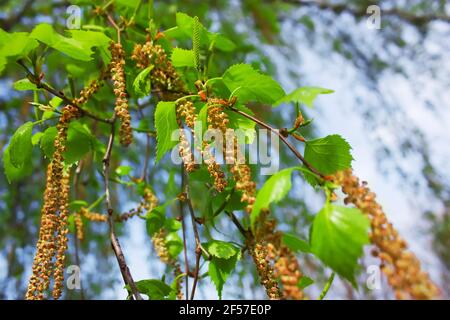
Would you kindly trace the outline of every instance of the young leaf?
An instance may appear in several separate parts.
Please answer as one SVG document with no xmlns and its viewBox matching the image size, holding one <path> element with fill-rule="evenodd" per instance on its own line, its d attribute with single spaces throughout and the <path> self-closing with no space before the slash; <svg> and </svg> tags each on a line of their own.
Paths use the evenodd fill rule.
<svg viewBox="0 0 450 320">
<path fill-rule="evenodd" d="M 174 48 L 172 52 L 171 58 L 173 66 L 178 67 L 195 67 L 195 59 L 193 50 L 189 50 L 178 48 Z"/>
<path fill-rule="evenodd" d="M 120 166 L 116 168 L 115 173 L 120 176 L 125 176 L 129 174 L 132 170 L 133 169 L 129 166 Z"/>
<path fill-rule="evenodd" d="M 168 233 L 165 239 L 165 243 L 169 254 L 171 258 L 176 259 L 178 255 L 182 252 L 183 248 L 183 244 L 182 240 L 179 235 L 175 232 L 172 232 Z"/>
<path fill-rule="evenodd" d="M 315 217 L 312 227 L 311 236 L 311 250 L 323 263 L 330 267 L 337 273 L 348 280 L 355 286 L 355 272 L 357 268 L 357 261 L 361 256 L 363 252 L 363 246 L 369 243 L 369 239 L 368 232 L 370 223 L 367 217 L 362 214 L 358 209 L 326 204 Z"/>
<path fill-rule="evenodd" d="M 9 183 L 12 183 L 13 181 L 17 181 L 21 179 L 26 176 L 30 175 L 32 171 L 32 167 L 31 158 L 29 158 L 27 163 L 25 163 L 22 167 L 18 168 L 14 167 L 11 162 L 10 157 L 10 149 L 9 151 L 10 146 L 8 145 L 5 149 L 2 157 L 4 170 L 7 179 Z"/>
<path fill-rule="evenodd" d="M 247 64 L 237 64 L 226 70 L 223 76 L 223 81 L 230 91 L 234 93 L 240 103 L 245 103 L 251 101 L 258 101 L 264 103 L 272 104 L 285 95 L 284 91 L 279 84 L 268 75 L 264 75 L 257 71 Z"/>
<path fill-rule="evenodd" d="M 292 171 L 298 168 L 288 168 L 280 171 L 269 178 L 258 192 L 255 203 L 254 203 L 250 218 L 252 227 L 254 227 L 256 220 L 260 213 L 260 209 L 269 208 L 270 204 L 282 200 L 287 194 L 291 188 L 291 179 Z"/>
<path fill-rule="evenodd" d="M 340 170 L 346 169 L 351 167 L 351 162 L 353 158 L 350 152 L 351 148 L 347 141 L 338 135 L 328 135 L 330 136 L 309 141 L 307 140 L 304 155 L 305 159 L 322 174 L 329 175 L 335 173 Z"/>
<path fill-rule="evenodd" d="M 22 79 L 21 79 L 15 82 L 14 81 L 13 87 L 14 89 L 19 91 L 30 90 L 38 90 L 38 89 L 34 83 L 30 82 L 30 80 L 26 78 Z"/>
<path fill-rule="evenodd" d="M 157 142 L 156 163 L 163 157 L 165 153 L 172 149 L 178 142 L 172 140 L 172 133 L 174 130 L 178 130 L 178 126 L 176 116 L 175 106 L 175 102 L 159 102 L 156 108 L 155 117 L 155 126 L 157 134 Z"/>
<path fill-rule="evenodd" d="M 282 237 L 282 241 L 291 251 L 296 252 L 302 252 L 307 253 L 311 252 L 311 250 L 309 245 L 306 241 L 301 239 L 294 235 L 289 233 L 284 233 Z"/>
<path fill-rule="evenodd" d="M 64 160 L 66 164 L 71 164 L 79 160 L 92 149 L 95 139 L 88 129 L 79 122 L 72 122 L 69 126 L 67 138 L 67 143 L 66 150 L 64 154 Z M 57 130 L 56 127 L 49 127 L 44 132 L 41 138 L 40 143 L 41 148 L 43 151 L 45 156 L 50 159 L 53 157 L 54 149 L 54 141 L 57 134 Z"/>
<path fill-rule="evenodd" d="M 216 240 L 214 240 L 204 244 L 207 251 L 211 254 L 212 258 L 209 262 L 208 274 L 215 285 L 220 299 L 222 298 L 222 293 L 223 287 L 228 277 L 234 269 L 238 260 L 240 259 L 241 255 L 241 251 L 235 246 L 230 243 L 225 242 Z M 226 258 L 220 258 L 222 257 L 228 257 Z"/>
<path fill-rule="evenodd" d="M 310 278 L 306 276 L 302 276 L 299 281 L 297 285 L 300 289 L 304 289 L 314 283 L 314 281 Z"/>
<path fill-rule="evenodd" d="M 153 279 L 147 279 L 145 280 L 140 280 L 135 283 L 137 288 L 139 292 L 148 296 L 150 300 L 167 300 L 170 295 L 173 289 L 168 285 L 161 280 Z"/>
<path fill-rule="evenodd" d="M 31 159 L 32 151 L 32 134 L 33 122 L 27 122 L 18 128 L 14 134 L 11 139 L 9 148 L 11 164 L 16 168 L 20 168 L 27 162 Z"/>
<path fill-rule="evenodd" d="M 277 106 L 283 103 L 288 103 L 292 102 L 297 103 L 304 104 L 311 108 L 313 107 L 313 103 L 316 98 L 319 94 L 329 94 L 334 92 L 333 90 L 317 87 L 301 87 L 284 96 L 275 103 L 274 106 Z"/>
<path fill-rule="evenodd" d="M 150 80 L 149 73 L 153 68 L 153 66 L 149 66 L 140 72 L 136 77 L 133 83 L 133 88 L 136 94 L 140 97 L 144 97 L 150 94 L 151 86 L 151 82 Z"/>
<path fill-rule="evenodd" d="M 239 248 L 238 248 L 232 244 L 231 243 L 218 240 L 213 240 L 208 242 L 203 244 L 203 245 L 208 252 L 213 256 L 223 259 L 228 259 L 235 255 L 239 252 Z"/>
<path fill-rule="evenodd" d="M 108 62 L 108 58 L 109 53 L 107 53 L 109 42 L 111 41 L 107 36 L 100 32 L 91 31 L 75 30 L 70 31 L 72 38 L 66 37 L 56 32 L 50 24 L 43 23 L 36 26 L 30 34 L 30 38 L 36 39 L 52 48 L 65 54 L 74 59 L 84 61 L 88 61 L 92 60 L 91 54 L 93 54 L 92 47 L 96 46 L 100 48 L 106 63 Z"/>
</svg>

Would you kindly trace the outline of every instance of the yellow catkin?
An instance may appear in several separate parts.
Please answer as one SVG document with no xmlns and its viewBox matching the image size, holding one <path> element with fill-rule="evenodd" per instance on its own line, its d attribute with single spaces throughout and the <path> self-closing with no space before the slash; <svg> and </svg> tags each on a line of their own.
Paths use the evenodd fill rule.
<svg viewBox="0 0 450 320">
<path fill-rule="evenodd" d="M 129 112 L 129 108 L 126 90 L 125 74 L 124 69 L 125 64 L 124 51 L 121 44 L 112 42 L 110 45 L 110 50 L 112 56 L 110 66 L 114 89 L 114 93 L 116 97 L 115 110 L 117 117 L 121 120 L 119 136 L 120 138 L 120 142 L 123 146 L 127 146 L 132 143 L 133 137 L 131 123 L 131 117 Z"/>
<path fill-rule="evenodd" d="M 185 100 L 178 103 L 177 108 L 177 118 L 180 129 L 179 130 L 179 135 L 180 135 L 178 148 L 180 156 L 182 159 L 186 172 L 192 172 L 195 168 L 194 156 L 192 152 L 191 146 L 186 135 L 184 130 L 182 129 L 182 125 L 181 120 L 183 119 L 187 127 L 193 132 L 195 122 L 197 118 L 195 111 L 195 105 L 190 101 Z"/>
<path fill-rule="evenodd" d="M 368 216 L 371 222 L 371 233 L 370 238 L 376 249 L 373 253 L 381 259 L 381 269 L 387 277 L 389 283 L 393 288 L 397 299 L 431 299 L 439 296 L 440 293 L 438 288 L 430 279 L 427 273 L 421 270 L 420 262 L 413 253 L 407 250 L 407 244 L 399 235 L 397 231 L 387 219 L 381 207 L 377 202 L 375 193 L 371 192 L 366 182 L 360 183 L 359 179 L 353 175 L 352 170 L 348 169 L 335 175 L 334 182 L 342 186 L 342 191 L 346 194 L 345 203 L 352 203 L 364 213 Z"/>
<path fill-rule="evenodd" d="M 268 218 L 270 212 L 267 210 L 262 210 L 258 218 L 256 227 L 255 238 L 261 243 L 265 244 L 267 248 L 268 259 L 274 262 L 274 277 L 279 279 L 282 286 L 282 295 L 283 299 L 299 300 L 303 299 L 303 291 L 297 286 L 302 276 L 302 273 L 297 259 L 290 249 L 283 244 L 282 239 L 282 233 L 276 230 L 276 220 Z"/>
<path fill-rule="evenodd" d="M 256 266 L 257 271 L 259 275 L 261 284 L 265 287 L 267 295 L 271 300 L 276 300 L 281 298 L 281 294 L 276 278 L 274 274 L 274 270 L 269 260 L 269 256 L 266 243 L 257 243 L 253 245 L 249 245 L 250 253 Z"/>
<path fill-rule="evenodd" d="M 248 204 L 245 209 L 249 214 L 253 210 L 253 205 L 256 199 L 256 183 L 252 180 L 250 167 L 246 164 L 241 164 L 235 163 L 230 169 L 236 182 L 236 190 L 241 191 L 242 193 L 241 202 L 247 202 Z"/>
<path fill-rule="evenodd" d="M 64 174 L 63 154 L 66 150 L 67 133 L 70 121 L 80 116 L 79 110 L 76 107 L 68 105 L 62 109 L 62 114 L 57 125 L 57 135 L 54 142 L 55 149 L 52 160 L 48 166 L 47 173 L 46 187 L 44 193 L 44 199 L 41 214 L 41 223 L 35 257 L 33 263 L 32 272 L 25 297 L 27 299 L 36 299 L 40 300 L 44 299 L 44 293 L 49 287 L 51 278 L 54 272 L 53 258 L 57 255 L 56 267 L 58 279 L 60 282 L 60 267 L 64 268 L 63 264 L 65 251 L 67 246 L 65 238 L 67 235 L 64 228 L 67 217 L 67 207 L 69 190 L 67 186 L 69 177 Z M 57 297 L 59 288 L 55 287 L 57 291 L 55 292 Z"/>
<path fill-rule="evenodd" d="M 69 202 L 69 195 L 70 185 L 69 187 L 70 178 L 68 174 L 64 174 L 62 181 L 61 203 L 60 206 L 59 223 L 57 229 L 56 241 L 57 245 L 56 259 L 55 263 L 54 278 L 54 285 L 52 295 L 54 299 L 59 299 L 62 293 L 62 289 L 63 285 L 65 264 L 66 257 L 65 254 L 67 250 L 68 244 L 68 220 L 69 208 L 68 210 Z"/>
<path fill-rule="evenodd" d="M 84 88 L 80 91 L 79 97 L 74 99 L 74 103 L 78 105 L 81 105 L 86 103 L 94 94 L 98 92 L 100 88 L 104 85 L 104 81 L 108 76 L 110 71 L 108 66 L 108 69 L 104 71 L 101 72 L 99 79 L 95 79 L 90 82 L 89 85 Z"/>
<path fill-rule="evenodd" d="M 76 235 L 77 239 L 81 241 L 84 239 L 84 226 L 81 214 L 79 213 L 75 213 L 74 216 L 74 220 Z"/>
<path fill-rule="evenodd" d="M 143 69 L 152 66 L 152 70 L 150 72 L 150 78 L 152 85 L 152 89 L 156 91 L 164 101 L 170 101 L 174 100 L 180 96 L 180 93 L 184 92 L 183 82 L 173 66 L 171 61 L 168 57 L 161 45 L 155 44 L 151 41 L 148 41 L 144 44 L 136 44 L 134 47 L 131 58 L 136 62 L 137 67 Z"/>
</svg>

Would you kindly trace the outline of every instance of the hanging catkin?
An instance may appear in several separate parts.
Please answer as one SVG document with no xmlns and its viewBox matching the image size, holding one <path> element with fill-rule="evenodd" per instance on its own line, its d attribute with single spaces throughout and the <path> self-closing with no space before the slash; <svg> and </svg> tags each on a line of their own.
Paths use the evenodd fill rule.
<svg viewBox="0 0 450 320">
<path fill-rule="evenodd" d="M 111 57 L 110 69 L 114 88 L 114 93 L 116 97 L 115 108 L 115 112 L 120 121 L 120 133 L 119 131 L 120 142 L 123 146 L 127 146 L 131 144 L 133 139 L 131 124 L 131 117 L 129 111 L 129 107 L 127 98 L 125 76 L 124 68 L 125 64 L 125 53 L 121 44 L 112 42 L 110 45 Z"/>
<path fill-rule="evenodd" d="M 55 275 L 55 283 L 53 295 L 55 299 L 59 298 L 62 285 L 65 256 L 65 252 L 67 248 L 67 214 L 69 191 L 69 174 L 64 172 L 63 155 L 66 150 L 67 133 L 70 121 L 80 116 L 79 109 L 69 105 L 62 108 L 62 114 L 57 125 L 57 135 L 54 142 L 55 149 L 52 160 L 48 166 L 47 171 L 47 178 L 43 206 L 41 212 L 41 222 L 37 247 L 32 269 L 32 274 L 30 278 L 26 294 L 26 299 L 36 299 L 40 300 L 44 299 L 44 293 L 49 288 L 51 277 Z M 53 261 L 56 254 L 56 263 L 54 266 Z"/>
<path fill-rule="evenodd" d="M 407 248 L 406 242 L 400 237 L 397 231 L 387 219 L 381 207 L 377 202 L 375 193 L 371 192 L 366 182 L 360 183 L 359 179 L 352 174 L 352 170 L 348 169 L 335 175 L 335 182 L 342 186 L 342 191 L 346 194 L 345 203 L 352 203 L 364 213 L 368 216 L 371 222 L 371 231 L 370 238 L 376 249 L 373 254 L 381 259 L 381 269 L 388 279 L 388 281 L 394 290 L 397 299 L 431 299 L 439 296 L 439 290 L 436 286 L 430 279 L 427 273 L 422 271 L 419 260 Z"/>
</svg>

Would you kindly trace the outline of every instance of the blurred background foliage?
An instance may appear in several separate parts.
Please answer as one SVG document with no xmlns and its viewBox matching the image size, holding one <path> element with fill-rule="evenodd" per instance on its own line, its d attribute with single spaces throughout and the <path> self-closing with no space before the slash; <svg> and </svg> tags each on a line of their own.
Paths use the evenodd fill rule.
<svg viewBox="0 0 450 320">
<path fill-rule="evenodd" d="M 344 102 L 350 102 L 349 114 L 341 114 L 343 106 L 328 96 L 319 101 L 318 111 L 311 111 L 314 120 L 310 134 L 324 132 L 329 123 L 334 128 L 349 125 L 356 135 L 367 137 L 370 155 L 376 163 L 377 179 L 396 186 L 397 191 L 413 203 L 419 202 L 418 209 L 421 213 L 412 223 L 426 238 L 438 263 L 431 264 L 438 270 L 426 268 L 449 297 L 450 191 L 448 159 L 448 132 L 433 130 L 435 121 L 448 119 L 449 87 L 450 19 L 448 2 L 444 0 L 374 1 L 359 0 L 339 1 L 262 0 L 162 1 L 141 2 L 135 21 L 138 32 L 129 34 L 124 46 L 132 46 L 132 42 L 143 42 L 149 14 L 161 31 L 174 26 L 176 11 L 198 17 L 208 29 L 226 35 L 237 47 L 232 53 L 218 51 L 211 74 L 220 74 L 231 64 L 244 61 L 253 64 L 281 81 L 287 91 L 302 85 L 317 85 L 334 89 L 333 83 L 340 83 L 340 74 L 345 80 Z M 0 175 L 0 299 L 23 298 L 29 274 L 37 236 L 40 207 L 44 188 L 46 160 L 36 148 L 30 173 L 18 182 L 9 185 L 2 171 Z M 120 276 L 107 238 L 106 225 L 91 223 L 83 243 L 70 238 L 68 264 L 81 264 L 83 290 L 64 292 L 67 299 L 122 298 Z M 64 32 L 67 17 L 66 8 L 74 3 L 82 8 L 82 28 L 88 29 L 94 25 L 103 25 L 111 36 L 115 32 L 93 13 L 96 5 L 104 6 L 106 1 L 81 1 L 5 0 L 1 2 L 0 27 L 8 32 L 31 31 L 37 23 L 48 22 L 60 33 Z M 32 118 L 34 97 L 30 91 L 16 91 L 12 89 L 14 82 L 26 76 L 18 64 L 9 62 L 0 80 L 0 149 L 4 148 L 17 127 Z M 296 180 L 288 200 L 279 205 L 274 213 L 283 230 L 305 235 L 309 230 L 305 226 L 317 209 L 321 197 L 306 189 L 303 181 Z M 54 52 L 45 52 L 44 74 L 47 81 L 69 93 L 72 84 L 76 92 L 99 74 L 101 66 L 72 60 Z M 91 204 L 102 194 L 102 188 L 99 159 L 95 151 L 81 163 L 82 169 L 72 196 Z M 179 169 L 165 161 L 154 166 L 154 153 L 148 165 L 150 181 L 162 203 L 178 194 Z M 224 298 L 260 298 L 265 297 L 248 261 L 244 259 L 226 287 Z M 134 168 L 132 174 L 138 177 L 143 169 L 148 138 L 153 149 L 155 141 L 137 132 L 136 144 L 130 149 L 113 152 L 113 167 L 123 164 Z M 163 269 L 151 247 L 150 238 L 143 238 L 145 252 L 131 252 L 131 269 L 148 268 L 151 274 L 158 275 Z M 279 127 L 286 126 L 295 116 L 294 109 L 273 110 L 265 105 L 252 108 L 258 116 Z M 315 279 L 317 286 L 310 289 L 312 294 L 320 290 L 330 273 L 307 255 L 302 254 L 299 258 L 306 274 Z M 380 292 L 356 291 L 343 282 L 338 282 L 329 295 L 335 298 L 370 298 L 391 297 L 389 290 Z M 125 212 L 139 201 L 139 196 L 129 187 L 118 184 L 114 189 L 114 202 Z M 134 126 L 152 127 L 153 104 L 142 105 L 140 101 L 132 101 Z M 101 113 L 112 109 L 112 91 L 105 87 L 88 106 Z M 366 8 L 372 4 L 381 6 L 382 21 L 381 30 L 368 30 Z M 116 14 L 129 19 L 140 0 L 113 0 Z M 227 220 L 220 220 L 209 233 L 233 239 Z M 194 205 L 202 212 L 207 212 L 204 194 L 193 186 Z M 296 160 L 282 150 L 280 162 L 282 167 L 297 165 Z M 141 226 L 119 228 L 120 238 L 127 239 L 134 230 L 143 231 Z M 207 288 L 200 291 L 200 297 L 215 298 L 215 293 Z M 348 123 L 334 123 L 333 118 L 349 117 Z M 330 77 L 335 77 L 328 83 L 309 83 Z M 91 129 L 93 135 L 101 131 L 101 123 Z M 51 97 L 39 92 L 40 101 L 48 101 Z M 356 116 L 361 122 L 353 127 L 351 122 Z M 415 239 L 414 234 L 404 235 L 409 242 Z M 140 264 L 133 265 L 135 255 Z"/>
</svg>

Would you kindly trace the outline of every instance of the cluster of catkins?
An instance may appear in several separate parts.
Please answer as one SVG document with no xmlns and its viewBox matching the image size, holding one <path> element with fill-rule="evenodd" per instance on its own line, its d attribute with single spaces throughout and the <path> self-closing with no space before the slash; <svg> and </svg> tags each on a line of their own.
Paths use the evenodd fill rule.
<svg viewBox="0 0 450 320">
<path fill-rule="evenodd" d="M 131 117 L 129 111 L 129 107 L 127 98 L 125 76 L 124 68 L 125 64 L 124 51 L 120 43 L 111 42 L 110 46 L 111 56 L 110 70 L 113 82 L 114 89 L 114 93 L 116 97 L 115 108 L 115 112 L 120 121 L 120 130 L 119 134 L 120 138 L 120 142 L 123 146 L 127 146 L 132 143 L 133 137 L 131 123 Z"/>
<path fill-rule="evenodd" d="M 26 294 L 26 299 L 36 299 L 40 300 L 44 299 L 44 294 L 50 285 L 51 278 L 53 275 L 54 281 L 52 296 L 56 299 L 60 298 L 64 274 L 65 254 L 67 247 L 68 219 L 69 183 L 69 174 L 64 169 L 64 159 L 63 155 L 66 150 L 67 133 L 70 121 L 80 116 L 79 110 L 76 107 L 68 105 L 62 109 L 62 114 L 57 125 L 57 135 L 54 142 L 55 149 L 52 160 L 48 166 L 46 186 L 44 194 L 44 201 L 41 213 L 41 223 L 37 245 L 37 249 L 34 260 L 32 270 L 32 274 L 28 286 Z"/>
<path fill-rule="evenodd" d="M 298 286 L 298 284 L 302 276 L 302 273 L 297 259 L 290 249 L 282 242 L 282 233 L 276 230 L 276 220 L 268 218 L 270 212 L 267 210 L 262 210 L 258 219 L 255 235 L 255 239 L 262 245 L 266 246 L 267 250 L 267 258 L 269 261 L 273 261 L 274 278 L 279 279 L 282 286 L 282 299 L 300 300 L 303 299 L 303 293 Z"/>
<path fill-rule="evenodd" d="M 135 44 L 131 58 L 135 61 L 138 68 L 144 69 L 151 66 L 150 77 L 152 85 L 152 88 L 159 92 L 163 100 L 170 101 L 179 96 L 180 92 L 184 92 L 183 83 L 181 79 L 161 45 L 155 44 L 151 41 L 148 41 L 144 44 Z"/>
<path fill-rule="evenodd" d="M 342 191 L 346 194 L 345 203 L 352 203 L 364 213 L 368 216 L 371 222 L 371 232 L 370 237 L 371 241 L 376 247 L 373 254 L 381 259 L 381 269 L 388 279 L 389 284 L 393 287 L 397 299 L 431 299 L 439 295 L 439 290 L 426 273 L 422 271 L 419 260 L 415 257 L 413 253 L 407 250 L 406 242 L 401 238 L 396 230 L 393 226 L 387 219 L 381 207 L 377 202 L 375 193 L 371 192 L 366 182 L 360 183 L 359 179 L 352 174 L 352 170 L 348 169 L 335 175 L 334 179 L 336 183 L 342 186 Z"/>
</svg>

